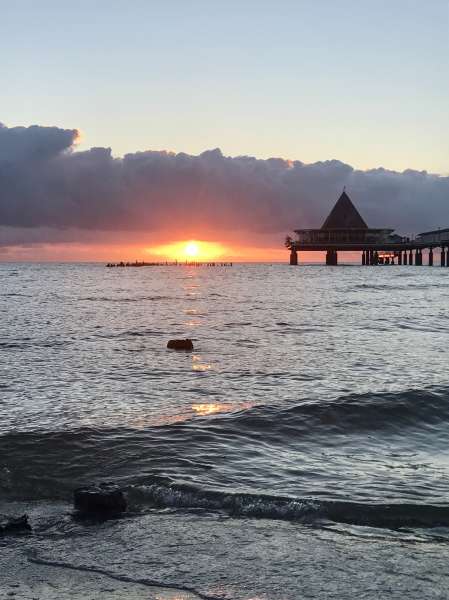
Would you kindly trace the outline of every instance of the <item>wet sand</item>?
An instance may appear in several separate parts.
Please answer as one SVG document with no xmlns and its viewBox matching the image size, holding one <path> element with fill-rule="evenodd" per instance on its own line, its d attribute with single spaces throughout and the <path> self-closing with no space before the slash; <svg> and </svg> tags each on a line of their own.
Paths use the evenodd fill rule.
<svg viewBox="0 0 449 600">
<path fill-rule="evenodd" d="M 34 534 L 0 540 L 0 599 L 99 600 L 107 599 L 196 600 L 200 598 L 215 600 L 297 600 L 301 598 L 352 600 L 356 597 L 371 600 L 387 597 L 392 600 L 446 599 L 449 580 L 447 569 L 449 554 L 447 545 L 436 540 L 437 531 L 432 531 L 432 538 L 425 529 L 408 533 L 364 527 L 342 528 L 324 522 L 320 528 L 290 522 L 259 519 L 237 519 L 202 511 L 165 511 L 127 517 L 97 525 L 74 522 L 66 507 L 54 506 L 51 513 L 43 514 L 28 505 L 31 520 L 35 525 Z"/>
<path fill-rule="evenodd" d="M 0 584 L 0 600 L 121 600 L 125 599 L 130 600 L 198 600 L 201 596 L 174 588 L 164 588 L 147 584 L 123 581 L 113 576 L 97 572 L 91 572 L 66 565 L 46 564 L 34 561 L 31 557 L 14 551 L 2 549 L 0 563 L 1 567 Z"/>
</svg>

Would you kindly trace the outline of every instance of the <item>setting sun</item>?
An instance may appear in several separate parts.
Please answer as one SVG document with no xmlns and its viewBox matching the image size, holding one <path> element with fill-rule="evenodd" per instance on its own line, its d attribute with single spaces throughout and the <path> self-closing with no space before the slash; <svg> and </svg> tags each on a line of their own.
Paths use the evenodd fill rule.
<svg viewBox="0 0 449 600">
<path fill-rule="evenodd" d="M 196 257 L 200 254 L 200 249 L 197 242 L 190 242 L 185 245 L 184 250 L 184 254 L 188 257 Z"/>
</svg>

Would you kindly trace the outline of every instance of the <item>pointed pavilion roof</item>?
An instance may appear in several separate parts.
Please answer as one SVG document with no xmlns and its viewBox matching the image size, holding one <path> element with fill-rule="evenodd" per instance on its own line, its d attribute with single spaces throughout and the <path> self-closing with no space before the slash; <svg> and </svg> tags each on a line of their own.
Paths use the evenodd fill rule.
<svg viewBox="0 0 449 600">
<path fill-rule="evenodd" d="M 368 229 L 367 225 L 344 190 L 322 226 L 321 229 Z"/>
</svg>

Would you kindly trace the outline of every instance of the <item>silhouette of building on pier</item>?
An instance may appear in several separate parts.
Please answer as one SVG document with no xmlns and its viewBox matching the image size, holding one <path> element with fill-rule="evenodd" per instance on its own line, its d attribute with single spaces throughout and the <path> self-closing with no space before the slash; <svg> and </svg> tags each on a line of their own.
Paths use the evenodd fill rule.
<svg viewBox="0 0 449 600">
<path fill-rule="evenodd" d="M 326 265 L 338 265 L 338 251 L 361 251 L 361 261 L 363 265 L 392 264 L 410 264 L 423 265 L 423 250 L 428 248 L 428 265 L 433 265 L 433 249 L 441 247 L 440 264 L 444 266 L 449 266 L 449 229 L 441 229 L 418 234 L 413 240 L 395 234 L 393 228 L 370 228 L 355 207 L 345 190 L 341 195 L 320 229 L 295 229 L 296 239 L 286 238 L 286 245 L 290 250 L 290 265 L 298 265 L 298 251 L 326 251 Z"/>
</svg>

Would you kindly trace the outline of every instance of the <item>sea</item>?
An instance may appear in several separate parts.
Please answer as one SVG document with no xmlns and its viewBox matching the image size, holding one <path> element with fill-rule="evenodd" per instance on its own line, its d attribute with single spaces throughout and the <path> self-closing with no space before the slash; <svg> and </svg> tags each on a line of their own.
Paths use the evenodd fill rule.
<svg viewBox="0 0 449 600">
<path fill-rule="evenodd" d="M 6 567 L 13 560 L 62 572 L 109 577 L 112 586 L 138 584 L 145 590 L 137 597 L 178 600 L 249 600 L 449 598 L 449 269 L 424 266 L 399 266 L 236 264 L 231 267 L 186 266 L 107 268 L 101 264 L 34 264 L 0 263 L 0 515 L 28 514 L 33 533 L 0 537 L 0 597 L 51 597 L 20 594 L 20 574 L 13 584 Z M 71 500 L 75 487 L 112 481 L 126 492 L 130 509 L 122 517 L 104 521 L 78 519 Z M 192 338 L 193 352 L 167 350 L 168 339 Z"/>
</svg>

